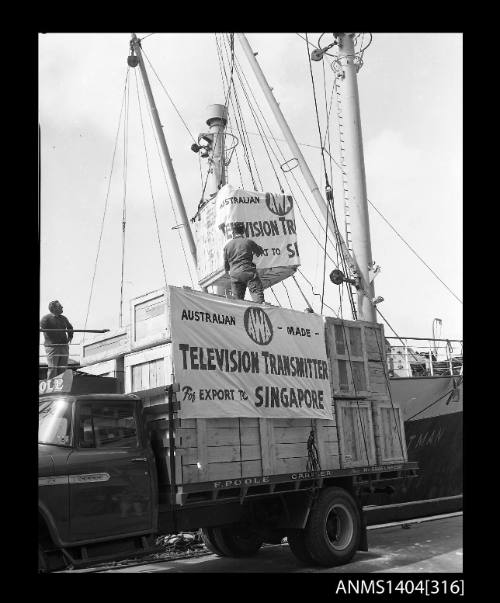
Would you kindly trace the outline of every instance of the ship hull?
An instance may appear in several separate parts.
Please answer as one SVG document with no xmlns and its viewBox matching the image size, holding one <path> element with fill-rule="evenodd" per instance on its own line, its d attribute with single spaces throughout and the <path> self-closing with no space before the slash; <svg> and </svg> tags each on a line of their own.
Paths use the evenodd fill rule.
<svg viewBox="0 0 500 603">
<path fill-rule="evenodd" d="M 403 378 L 391 379 L 390 384 L 393 402 L 399 404 L 403 412 L 408 456 L 409 461 L 419 462 L 419 476 L 409 480 L 392 495 L 380 494 L 373 496 L 369 503 L 378 507 L 369 509 L 370 523 L 381 521 L 394 521 L 414 517 L 453 512 L 462 510 L 463 498 L 463 405 L 462 383 L 458 384 L 458 377 L 423 377 L 421 378 Z"/>
</svg>

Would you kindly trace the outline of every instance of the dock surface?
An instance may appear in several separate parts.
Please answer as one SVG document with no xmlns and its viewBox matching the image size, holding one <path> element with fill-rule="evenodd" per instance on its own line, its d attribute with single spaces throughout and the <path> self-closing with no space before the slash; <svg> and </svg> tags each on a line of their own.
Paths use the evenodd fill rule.
<svg viewBox="0 0 500 603">
<path fill-rule="evenodd" d="M 116 568 L 98 568 L 99 573 L 354 573 L 443 573 L 448 572 L 459 573 L 463 571 L 463 536 L 462 532 L 463 518 L 460 513 L 455 515 L 382 526 L 370 526 L 368 533 L 369 552 L 357 552 L 352 562 L 344 566 L 331 568 L 304 567 L 295 558 L 286 544 L 264 546 L 256 557 L 241 559 L 221 558 L 213 554 L 209 554 L 197 557 L 140 564 Z M 97 570 L 87 569 L 68 571 L 64 573 L 79 573 Z"/>
</svg>

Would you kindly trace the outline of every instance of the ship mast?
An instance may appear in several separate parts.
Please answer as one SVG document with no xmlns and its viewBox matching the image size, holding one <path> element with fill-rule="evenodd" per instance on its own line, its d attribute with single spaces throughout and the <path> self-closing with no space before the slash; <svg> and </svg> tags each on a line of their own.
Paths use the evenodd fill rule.
<svg viewBox="0 0 500 603">
<path fill-rule="evenodd" d="M 361 320 L 376 322 L 376 312 L 374 304 L 374 289 L 369 272 L 372 266 L 371 257 L 368 215 L 360 123 L 359 118 L 359 107 L 355 67 L 353 62 L 354 52 L 352 34 L 339 34 L 339 48 L 342 43 L 342 61 L 345 65 L 346 91 L 346 105 L 350 105 L 346 112 L 346 122 L 349 121 L 349 133 L 350 141 L 345 140 L 350 152 L 346 153 L 346 161 L 354 161 L 354 168 L 348 173 L 359 180 L 353 187 L 356 192 L 353 196 L 352 225 L 353 256 L 349 253 L 347 246 L 340 233 L 336 231 L 332 220 L 327 220 L 328 207 L 289 127 L 266 79 L 244 34 L 237 34 L 238 39 L 269 105 L 277 121 L 294 157 L 297 159 L 301 172 L 334 239 L 340 241 L 342 252 L 356 278 L 358 293 L 358 313 Z"/>
<path fill-rule="evenodd" d="M 195 266 L 197 265 L 197 258 L 196 247 L 184 204 L 171 159 L 162 126 L 151 89 L 148 77 L 142 56 L 140 41 L 137 37 L 133 32 L 131 43 L 132 56 L 129 58 L 129 65 L 135 67 L 138 63 L 146 91 L 155 127 L 166 166 L 170 182 L 181 219 L 181 224 L 184 230 Z M 138 61 L 130 60 L 134 58 L 134 53 L 137 57 Z"/>
<path fill-rule="evenodd" d="M 376 323 L 376 309 L 372 301 L 375 295 L 372 275 L 370 273 L 373 267 L 369 221 L 363 148 L 355 55 L 353 33 L 340 33 L 336 35 L 338 40 L 337 81 L 341 94 L 343 137 L 343 148 L 344 168 L 349 186 L 348 203 L 351 226 L 351 237 L 353 254 L 365 285 L 364 289 L 369 296 L 358 293 L 358 311 L 361 319 Z"/>
</svg>

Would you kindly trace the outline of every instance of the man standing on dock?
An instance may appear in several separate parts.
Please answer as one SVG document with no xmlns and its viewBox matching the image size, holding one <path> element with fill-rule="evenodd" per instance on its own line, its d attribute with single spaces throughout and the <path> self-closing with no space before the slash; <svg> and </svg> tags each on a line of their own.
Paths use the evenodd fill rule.
<svg viewBox="0 0 500 603">
<path fill-rule="evenodd" d="M 250 239 L 244 237 L 245 229 L 243 222 L 236 222 L 233 227 L 233 238 L 226 243 L 224 247 L 224 263 L 226 272 L 230 275 L 232 295 L 237 299 L 244 299 L 247 286 L 254 302 L 264 303 L 264 296 L 262 283 L 257 273 L 256 267 L 253 261 L 253 255 L 259 256 L 263 254 L 263 248 Z"/>
<path fill-rule="evenodd" d="M 73 336 L 73 328 L 68 319 L 62 314 L 63 308 L 59 301 L 56 300 L 49 303 L 48 307 L 50 314 L 45 315 L 40 322 L 40 328 L 49 330 L 44 332 L 44 342 L 46 353 L 48 369 L 47 379 L 50 379 L 65 371 L 68 365 L 69 353 L 69 343 L 71 343 Z"/>
</svg>

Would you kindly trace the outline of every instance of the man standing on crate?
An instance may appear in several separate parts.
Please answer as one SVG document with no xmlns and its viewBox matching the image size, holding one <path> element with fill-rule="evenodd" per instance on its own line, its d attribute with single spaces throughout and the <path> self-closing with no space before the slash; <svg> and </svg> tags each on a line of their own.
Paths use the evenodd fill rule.
<svg viewBox="0 0 500 603">
<path fill-rule="evenodd" d="M 263 248 L 250 239 L 244 237 L 245 229 L 243 222 L 236 222 L 233 226 L 233 238 L 226 243 L 224 247 L 224 261 L 225 269 L 229 274 L 231 282 L 231 288 L 233 295 L 236 299 L 244 299 L 247 286 L 254 302 L 264 303 L 264 296 L 262 283 L 257 273 L 255 264 L 253 262 L 253 255 L 260 256 L 264 252 Z"/>
<path fill-rule="evenodd" d="M 69 352 L 69 343 L 71 343 L 73 336 L 73 328 L 68 319 L 62 314 L 63 308 L 58 300 L 51 301 L 48 307 L 50 314 L 45 315 L 40 322 L 40 329 L 50 329 L 44 332 L 44 344 L 46 352 L 48 371 L 47 378 L 50 379 L 64 372 L 68 366 Z"/>
</svg>

